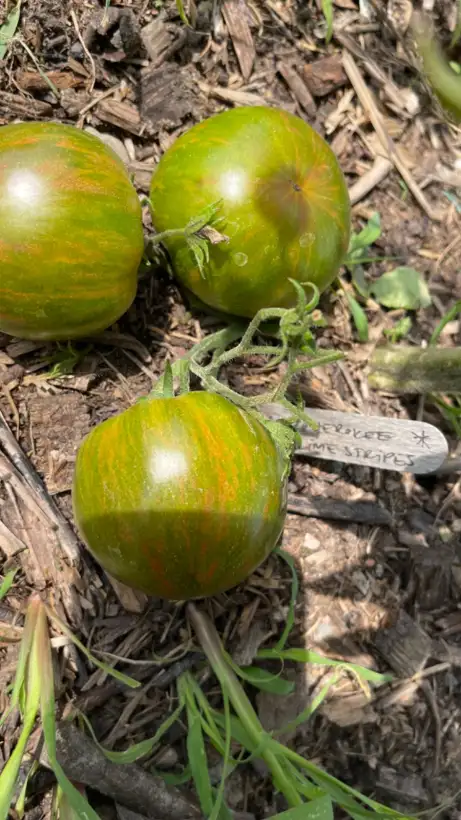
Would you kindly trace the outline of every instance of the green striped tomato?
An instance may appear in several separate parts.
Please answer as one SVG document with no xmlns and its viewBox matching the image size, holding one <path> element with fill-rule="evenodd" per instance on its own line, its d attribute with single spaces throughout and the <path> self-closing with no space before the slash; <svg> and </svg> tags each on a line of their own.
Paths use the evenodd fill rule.
<svg viewBox="0 0 461 820">
<path fill-rule="evenodd" d="M 276 545 L 283 527 L 286 509 L 285 462 L 265 428 L 250 415 L 220 396 L 203 392 L 193 392 L 174 398 L 147 398 L 94 428 L 82 443 L 77 454 L 73 487 L 74 518 L 83 541 L 102 567 L 119 581 L 152 595 L 172 600 L 184 600 L 214 595 L 240 583 L 266 558 Z"/>
<path fill-rule="evenodd" d="M 209 306 L 227 313 L 251 317 L 261 308 L 274 306 L 289 307 L 296 303 L 295 291 L 288 279 L 315 283 L 321 292 L 334 280 L 348 247 L 350 227 L 350 204 L 344 177 L 334 154 L 326 142 L 304 121 L 282 110 L 260 107 L 227 110 L 200 123 L 176 140 L 163 156 L 152 179 L 150 195 L 155 227 L 159 232 L 183 226 L 214 202 L 222 200 L 221 215 L 224 219 L 219 229 L 230 238 L 230 242 L 210 245 L 210 259 L 201 272 L 192 253 L 181 238 L 167 238 L 164 243 L 170 254 L 175 273 L 179 281 Z"/>
<path fill-rule="evenodd" d="M 134 299 L 137 285 L 137 272 L 144 248 L 141 208 L 137 194 L 120 159 L 97 138 L 72 127 L 54 123 L 25 123 L 3 126 L 0 131 L 0 331 L 20 337 L 41 340 L 71 339 L 103 331 L 126 311 Z"/>
</svg>

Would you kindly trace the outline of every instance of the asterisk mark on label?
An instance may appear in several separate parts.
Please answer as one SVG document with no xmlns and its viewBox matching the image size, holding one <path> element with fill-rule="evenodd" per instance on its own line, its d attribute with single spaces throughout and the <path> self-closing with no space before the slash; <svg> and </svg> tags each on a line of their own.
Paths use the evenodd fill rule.
<svg viewBox="0 0 461 820">
<path fill-rule="evenodd" d="M 421 433 L 413 432 L 412 433 L 416 443 L 421 445 L 421 446 L 425 448 L 430 449 L 430 445 L 428 442 L 429 438 L 430 438 L 428 434 L 423 430 Z"/>
</svg>

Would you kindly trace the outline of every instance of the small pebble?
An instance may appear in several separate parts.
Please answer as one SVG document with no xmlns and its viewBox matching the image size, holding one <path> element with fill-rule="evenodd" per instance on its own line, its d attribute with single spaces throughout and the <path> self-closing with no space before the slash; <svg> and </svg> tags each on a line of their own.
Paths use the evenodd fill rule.
<svg viewBox="0 0 461 820">
<path fill-rule="evenodd" d="M 303 544 L 303 548 L 311 552 L 315 552 L 320 548 L 321 544 L 320 540 L 316 537 L 310 533 L 306 533 L 304 537 Z"/>
<path fill-rule="evenodd" d="M 174 748 L 169 746 L 161 749 L 155 761 L 156 766 L 167 769 L 172 767 L 177 764 L 178 760 L 178 754 Z"/>
<path fill-rule="evenodd" d="M 413 509 L 407 518 L 411 528 L 419 532 L 427 533 L 430 532 L 434 522 L 434 517 L 429 513 L 422 509 Z"/>
<path fill-rule="evenodd" d="M 383 564 L 377 563 L 375 569 L 375 575 L 377 579 L 382 579 L 384 576 L 384 568 Z"/>
<path fill-rule="evenodd" d="M 370 580 L 361 570 L 357 570 L 352 573 L 351 579 L 353 583 L 361 593 L 365 596 L 368 594 L 370 587 Z"/>
<path fill-rule="evenodd" d="M 85 131 L 100 139 L 105 144 L 114 151 L 125 164 L 129 164 L 130 158 L 127 149 L 121 141 L 113 135 L 108 133 L 100 132 L 96 129 L 88 125 L 85 129 Z"/>
<path fill-rule="evenodd" d="M 455 534 L 461 533 L 461 519 L 455 519 L 452 523 L 452 529 Z"/>
</svg>

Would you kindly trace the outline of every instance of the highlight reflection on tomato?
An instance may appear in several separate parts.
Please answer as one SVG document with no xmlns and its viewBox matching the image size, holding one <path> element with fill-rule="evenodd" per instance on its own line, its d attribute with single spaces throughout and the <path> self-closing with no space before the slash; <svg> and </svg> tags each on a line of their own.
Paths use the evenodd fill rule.
<svg viewBox="0 0 461 820">
<path fill-rule="evenodd" d="M 322 291 L 334 280 L 348 247 L 350 227 L 350 203 L 344 178 L 335 155 L 325 141 L 304 121 L 284 111 L 261 107 L 231 109 L 201 122 L 179 138 L 163 156 L 153 176 L 150 193 L 156 229 L 160 232 L 184 226 L 211 204 L 220 200 L 223 220 L 219 228 L 231 241 L 209 246 L 210 258 L 202 274 L 193 255 L 181 238 L 173 237 L 165 240 L 177 278 L 206 304 L 225 312 L 251 317 L 261 308 L 274 306 L 289 307 L 295 303 L 295 292 L 288 278 L 302 282 L 311 281 Z"/>
</svg>

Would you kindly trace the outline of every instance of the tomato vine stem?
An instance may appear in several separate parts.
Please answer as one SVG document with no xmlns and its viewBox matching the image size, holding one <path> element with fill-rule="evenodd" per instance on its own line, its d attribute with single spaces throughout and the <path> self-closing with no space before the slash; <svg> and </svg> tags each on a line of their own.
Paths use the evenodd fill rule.
<svg viewBox="0 0 461 820">
<path fill-rule="evenodd" d="M 200 382 L 203 389 L 223 396 L 254 416 L 268 429 L 277 444 L 289 461 L 299 438 L 292 425 L 297 421 L 303 421 L 316 430 L 317 424 L 305 411 L 300 403 L 295 404 L 287 398 L 286 394 L 293 377 L 298 373 L 312 368 L 329 364 L 342 358 L 343 354 L 335 350 L 317 352 L 312 329 L 322 323 L 316 313 L 319 296 L 318 288 L 310 284 L 302 285 L 292 280 L 297 296 L 297 305 L 293 308 L 265 308 L 259 311 L 249 323 L 237 321 L 198 342 L 186 355 L 169 366 L 168 374 L 164 373 L 155 385 L 151 395 L 157 397 L 171 395 L 171 379 L 179 381 L 180 394 L 190 390 L 190 378 L 193 374 Z M 270 357 L 265 369 L 272 369 L 285 360 L 287 366 L 284 374 L 275 386 L 261 394 L 254 396 L 245 396 L 222 382 L 219 378 L 221 369 L 235 359 L 256 355 Z M 261 410 L 262 406 L 278 402 L 292 413 L 290 419 L 282 421 L 269 421 Z M 272 341 L 254 341 L 257 334 L 270 337 Z M 305 291 L 309 286 L 312 290 L 312 296 L 309 302 Z"/>
</svg>

